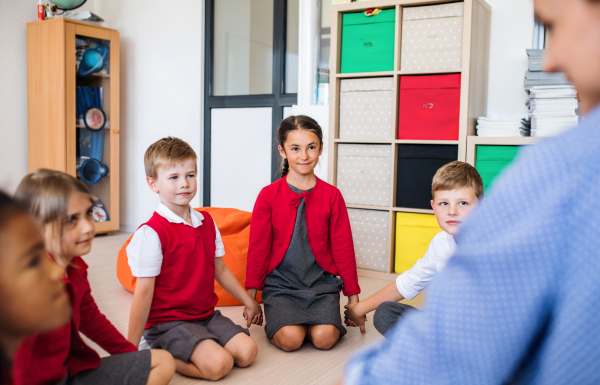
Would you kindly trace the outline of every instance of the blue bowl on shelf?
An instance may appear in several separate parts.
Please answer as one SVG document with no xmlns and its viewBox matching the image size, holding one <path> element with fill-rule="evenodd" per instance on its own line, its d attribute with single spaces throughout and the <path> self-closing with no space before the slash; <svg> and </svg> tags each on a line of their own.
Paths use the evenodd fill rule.
<svg viewBox="0 0 600 385">
<path fill-rule="evenodd" d="M 101 178 L 107 176 L 109 172 L 109 170 L 107 166 L 96 159 L 90 158 L 84 161 L 81 166 L 80 174 L 82 181 L 88 184 L 94 184 L 100 182 Z"/>
<path fill-rule="evenodd" d="M 107 56 L 109 52 L 109 47 L 103 44 L 99 44 L 101 45 L 92 46 L 85 49 L 82 56 L 81 63 L 80 61 L 78 72 L 80 76 L 87 76 L 100 71 L 104 68 Z"/>
</svg>

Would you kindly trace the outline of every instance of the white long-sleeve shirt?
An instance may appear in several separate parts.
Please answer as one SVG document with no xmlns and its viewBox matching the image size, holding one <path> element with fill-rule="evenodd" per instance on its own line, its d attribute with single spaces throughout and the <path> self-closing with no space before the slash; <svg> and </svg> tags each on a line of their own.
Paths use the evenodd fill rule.
<svg viewBox="0 0 600 385">
<path fill-rule="evenodd" d="M 406 271 L 397 277 L 396 282 L 397 289 L 404 298 L 411 300 L 424 289 L 429 283 L 446 265 L 448 261 L 456 251 L 457 245 L 452 235 L 443 231 L 435 235 L 423 257 L 416 262 L 411 269 Z"/>
</svg>

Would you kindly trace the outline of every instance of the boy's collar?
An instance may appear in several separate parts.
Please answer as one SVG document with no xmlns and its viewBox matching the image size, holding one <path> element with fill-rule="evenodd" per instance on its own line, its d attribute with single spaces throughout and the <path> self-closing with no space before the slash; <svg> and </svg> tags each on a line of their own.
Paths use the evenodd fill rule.
<svg viewBox="0 0 600 385">
<path fill-rule="evenodd" d="M 156 212 L 164 218 L 171 223 L 182 223 L 189 226 L 191 225 L 188 223 L 161 202 L 160 202 Z M 204 218 L 201 213 L 193 209 L 189 206 L 190 211 L 190 215 L 192 222 L 192 227 L 196 228 L 201 225 Z"/>
</svg>

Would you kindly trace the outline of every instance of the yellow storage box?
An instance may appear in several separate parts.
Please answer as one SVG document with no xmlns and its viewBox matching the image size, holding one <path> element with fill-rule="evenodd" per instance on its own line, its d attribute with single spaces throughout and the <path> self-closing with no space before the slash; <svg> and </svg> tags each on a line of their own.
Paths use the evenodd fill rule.
<svg viewBox="0 0 600 385">
<path fill-rule="evenodd" d="M 395 260 L 395 273 L 402 273 L 411 268 L 417 260 L 423 257 L 431 241 L 436 234 L 442 231 L 438 224 L 434 215 L 430 214 L 426 214 L 406 213 L 398 212 L 396 218 Z"/>
</svg>

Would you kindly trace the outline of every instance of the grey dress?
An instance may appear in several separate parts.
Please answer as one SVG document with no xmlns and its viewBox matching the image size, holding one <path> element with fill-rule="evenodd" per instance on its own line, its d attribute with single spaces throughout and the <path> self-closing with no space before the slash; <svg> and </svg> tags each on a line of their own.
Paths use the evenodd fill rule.
<svg viewBox="0 0 600 385">
<path fill-rule="evenodd" d="M 309 245 L 305 217 L 305 203 L 303 197 L 298 206 L 294 230 L 291 241 L 283 260 L 264 280 L 263 298 L 266 325 L 265 330 L 267 336 L 270 341 L 274 334 L 284 326 L 305 324 L 309 325 L 330 324 L 336 326 L 340 331 L 340 337 L 346 334 L 346 330 L 342 324 L 340 309 L 340 293 L 343 281 L 330 273 L 326 272 L 318 265 Z M 300 195 L 303 191 L 287 184 L 296 193 Z"/>
</svg>

